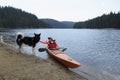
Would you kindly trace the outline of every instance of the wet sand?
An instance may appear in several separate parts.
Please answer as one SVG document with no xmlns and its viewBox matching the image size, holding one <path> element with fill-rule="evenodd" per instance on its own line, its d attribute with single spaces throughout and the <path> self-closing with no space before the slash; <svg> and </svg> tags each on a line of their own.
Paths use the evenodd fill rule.
<svg viewBox="0 0 120 80">
<path fill-rule="evenodd" d="M 40 59 L 35 57 L 36 56 L 28 56 L 27 54 L 23 54 L 19 52 L 14 48 L 7 45 L 3 44 L 0 43 L 0 80 L 88 80 L 72 72 L 68 69 L 56 62 L 51 59 L 45 60 Z"/>
</svg>

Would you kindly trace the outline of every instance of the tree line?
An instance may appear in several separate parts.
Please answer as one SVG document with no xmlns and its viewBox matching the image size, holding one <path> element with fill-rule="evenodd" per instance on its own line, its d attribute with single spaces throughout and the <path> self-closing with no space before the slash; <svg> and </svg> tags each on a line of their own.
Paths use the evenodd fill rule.
<svg viewBox="0 0 120 80">
<path fill-rule="evenodd" d="M 0 5 L 0 28 L 45 28 L 49 26 L 49 24 L 47 24 L 40 20 L 33 14 L 23 11 L 20 9 L 14 8 L 9 6 L 1 7 Z"/>
<path fill-rule="evenodd" d="M 77 22 L 74 26 L 74 28 L 88 28 L 92 29 L 97 28 L 115 28 L 120 29 L 120 12 L 116 13 L 110 12 L 110 13 L 106 15 L 107 14 L 103 14 L 102 16 L 97 17 L 93 19 L 88 20 L 83 22 Z"/>
</svg>

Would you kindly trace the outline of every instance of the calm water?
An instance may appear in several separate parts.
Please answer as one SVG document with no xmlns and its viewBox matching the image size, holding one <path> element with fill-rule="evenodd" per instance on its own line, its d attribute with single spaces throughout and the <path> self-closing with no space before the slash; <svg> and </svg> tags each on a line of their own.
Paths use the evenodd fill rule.
<svg viewBox="0 0 120 80">
<path fill-rule="evenodd" d="M 2 30 L 0 31 L 0 35 L 3 35 L 4 41 L 17 47 L 17 46 L 15 43 L 15 37 L 17 32 L 22 32 L 26 35 L 31 36 L 33 36 L 34 31 L 36 33 L 41 33 L 41 40 L 46 41 L 47 39 L 47 37 L 51 37 L 55 38 L 61 47 L 64 47 L 69 48 L 64 52 L 82 64 L 82 66 L 78 68 L 74 69 L 69 69 L 85 77 L 89 80 L 120 80 L 120 30 L 110 30 L 104 29 L 106 30 L 88 29 L 29 29 L 21 30 Z M 45 45 L 38 43 L 35 49 L 36 55 L 38 57 L 45 59 L 48 57 L 46 52 L 41 52 L 43 53 L 38 52 L 38 48 L 41 47 L 45 47 Z M 32 54 L 31 48 L 27 46 L 24 46 L 23 51 L 28 53 L 31 54 Z"/>
</svg>

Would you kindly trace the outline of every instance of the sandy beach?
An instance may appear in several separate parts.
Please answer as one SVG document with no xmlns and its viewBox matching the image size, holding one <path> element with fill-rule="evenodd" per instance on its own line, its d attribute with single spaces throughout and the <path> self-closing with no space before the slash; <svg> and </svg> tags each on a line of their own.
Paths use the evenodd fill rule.
<svg viewBox="0 0 120 80">
<path fill-rule="evenodd" d="M 51 59 L 45 60 L 39 59 L 34 56 L 28 56 L 27 54 L 23 54 L 19 52 L 14 48 L 7 45 L 1 44 L 0 42 L 0 80 L 86 80 L 86 79 L 72 72 L 68 69 L 56 62 Z"/>
</svg>

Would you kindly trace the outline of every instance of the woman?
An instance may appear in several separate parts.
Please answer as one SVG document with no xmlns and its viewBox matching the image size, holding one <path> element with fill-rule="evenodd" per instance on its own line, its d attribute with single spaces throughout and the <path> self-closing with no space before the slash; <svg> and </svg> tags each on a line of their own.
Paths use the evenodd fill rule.
<svg viewBox="0 0 120 80">
<path fill-rule="evenodd" d="M 55 40 L 52 39 L 54 38 L 48 37 L 48 41 L 44 42 L 45 41 L 38 41 L 44 44 L 47 44 L 47 47 L 50 49 L 59 49 L 59 47 Z"/>
</svg>

